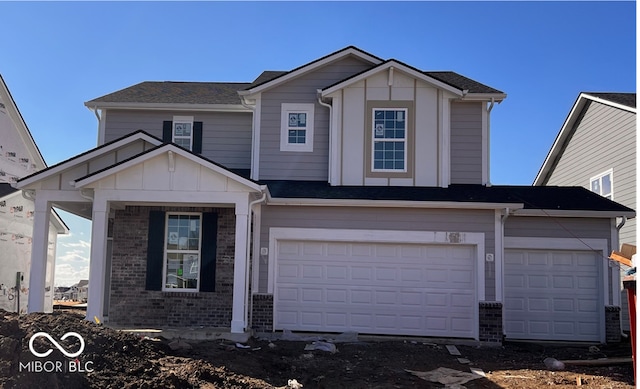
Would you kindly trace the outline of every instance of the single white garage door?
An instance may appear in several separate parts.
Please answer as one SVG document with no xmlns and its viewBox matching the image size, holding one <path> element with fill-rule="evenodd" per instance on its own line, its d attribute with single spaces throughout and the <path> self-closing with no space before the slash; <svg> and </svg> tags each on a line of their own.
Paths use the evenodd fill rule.
<svg viewBox="0 0 640 389">
<path fill-rule="evenodd" d="M 477 325 L 476 272 L 475 246 L 453 245 L 388 244 L 323 241 L 278 240 L 274 295 L 275 329 L 334 332 L 355 331 L 360 333 L 458 337 L 475 338 Z"/>
<path fill-rule="evenodd" d="M 587 251 L 541 250 L 530 250 L 508 249 L 505 253 L 504 279 L 505 327 L 506 338 L 515 339 L 582 341 L 600 341 L 603 321 L 603 303 L 601 299 L 602 282 L 600 255 Z"/>
</svg>

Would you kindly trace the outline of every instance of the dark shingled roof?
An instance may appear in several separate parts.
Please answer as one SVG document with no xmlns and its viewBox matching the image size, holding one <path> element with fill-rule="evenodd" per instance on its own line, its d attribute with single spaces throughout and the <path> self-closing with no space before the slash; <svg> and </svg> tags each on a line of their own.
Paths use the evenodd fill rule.
<svg viewBox="0 0 640 389">
<path fill-rule="evenodd" d="M 471 93 L 495 93 L 502 94 L 503 92 L 456 73 L 452 71 L 425 71 L 424 74 L 449 85 L 462 90 L 467 90 Z"/>
<path fill-rule="evenodd" d="M 343 199 L 362 200 L 429 201 L 446 202 L 454 202 L 524 204 L 524 209 L 564 210 L 607 211 L 626 213 L 635 211 L 629 208 L 600 196 L 582 187 L 532 186 L 498 186 L 466 185 L 452 185 L 447 188 L 433 187 L 401 187 L 379 186 L 330 186 L 327 182 L 313 181 L 288 181 L 266 180 L 259 183 L 267 185 L 273 198 Z"/>
<path fill-rule="evenodd" d="M 600 93 L 584 92 L 585 94 L 606 100 L 619 104 L 634 108 L 636 108 L 636 93 Z"/>
<path fill-rule="evenodd" d="M 246 89 L 250 89 L 256 86 L 270 81 L 285 74 L 290 73 L 287 71 L 265 71 L 259 75 L 251 84 L 246 87 Z"/>
<path fill-rule="evenodd" d="M 147 103 L 170 104 L 242 104 L 237 92 L 247 87 L 249 83 L 200 82 L 174 82 L 166 81 L 162 82 L 146 81 L 103 96 L 92 100 L 85 104 L 90 105 L 93 103 Z"/>
<path fill-rule="evenodd" d="M 0 183 L 0 197 L 4 197 L 17 191 L 19 190 L 14 188 L 8 183 Z"/>
</svg>

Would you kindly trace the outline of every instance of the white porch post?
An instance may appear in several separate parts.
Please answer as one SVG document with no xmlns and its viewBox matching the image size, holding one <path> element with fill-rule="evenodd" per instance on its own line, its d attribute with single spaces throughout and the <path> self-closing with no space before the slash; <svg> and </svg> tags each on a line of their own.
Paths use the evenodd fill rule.
<svg viewBox="0 0 640 389">
<path fill-rule="evenodd" d="M 48 249 L 49 227 L 51 209 L 51 205 L 44 196 L 36 196 L 35 204 L 32 239 L 32 246 L 31 261 L 29 279 L 28 313 L 44 311 L 44 300 Z"/>
<path fill-rule="evenodd" d="M 236 203 L 235 244 L 234 269 L 233 296 L 231 330 L 232 333 L 244 333 L 246 325 L 245 320 L 246 287 L 245 287 L 247 267 L 247 252 L 246 250 L 248 238 L 247 234 L 248 226 L 248 203 Z"/>
<path fill-rule="evenodd" d="M 89 277 L 88 294 L 86 317 L 87 320 L 92 320 L 96 317 L 101 320 L 103 319 L 104 286 L 105 280 L 106 248 L 106 242 L 108 223 L 109 205 L 105 198 L 97 192 L 95 192 L 92 213 L 92 224 L 91 247 Z"/>
</svg>

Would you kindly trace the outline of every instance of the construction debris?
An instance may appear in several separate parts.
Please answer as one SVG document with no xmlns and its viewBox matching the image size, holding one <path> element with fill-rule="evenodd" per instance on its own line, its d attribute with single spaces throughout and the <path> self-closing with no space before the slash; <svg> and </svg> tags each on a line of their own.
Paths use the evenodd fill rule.
<svg viewBox="0 0 640 389">
<path fill-rule="evenodd" d="M 451 355 L 457 356 L 461 356 L 461 354 L 455 345 L 447 345 L 445 346 Z"/>
</svg>

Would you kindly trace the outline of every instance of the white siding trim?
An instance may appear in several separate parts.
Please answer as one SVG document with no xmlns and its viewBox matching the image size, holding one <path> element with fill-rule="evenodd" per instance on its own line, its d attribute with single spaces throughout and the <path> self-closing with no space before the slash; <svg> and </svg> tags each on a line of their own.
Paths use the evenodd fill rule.
<svg viewBox="0 0 640 389">
<path fill-rule="evenodd" d="M 477 266 L 477 302 L 485 300 L 485 233 L 459 232 L 413 231 L 378 230 L 323 229 L 305 228 L 287 228 L 271 227 L 269 231 L 269 257 L 267 293 L 274 293 L 274 278 L 276 263 L 278 240 L 298 240 L 358 242 L 387 243 L 439 244 L 459 244 L 476 246 Z"/>
<path fill-rule="evenodd" d="M 439 155 L 440 173 L 440 187 L 448 187 L 450 183 L 450 168 L 451 164 L 450 157 L 450 138 L 451 134 L 450 129 L 450 102 L 445 94 L 439 90 L 440 100 L 439 104 L 440 108 L 438 113 L 440 125 L 438 131 L 440 134 L 440 151 Z"/>
<path fill-rule="evenodd" d="M 107 110 L 103 108 L 98 116 L 98 145 L 101 145 L 105 143 L 106 131 L 106 122 Z M 96 110 L 93 112 L 97 112 L 97 108 L 93 108 Z"/>
<path fill-rule="evenodd" d="M 621 277 L 621 270 L 620 263 L 616 261 L 611 260 L 607 262 L 611 269 L 612 277 L 612 296 L 611 305 L 621 307 L 621 292 L 622 288 Z M 620 247 L 619 236 L 619 232 L 616 227 L 616 219 L 611 219 L 611 250 L 616 250 Z M 621 323 L 622 326 L 622 320 Z"/>
<path fill-rule="evenodd" d="M 341 153 L 342 133 L 342 125 L 341 121 L 342 115 L 342 94 L 332 97 L 331 122 L 330 146 L 329 157 L 330 162 L 329 179 L 329 183 L 332 185 L 341 185 L 341 175 L 342 157 Z"/>
</svg>

